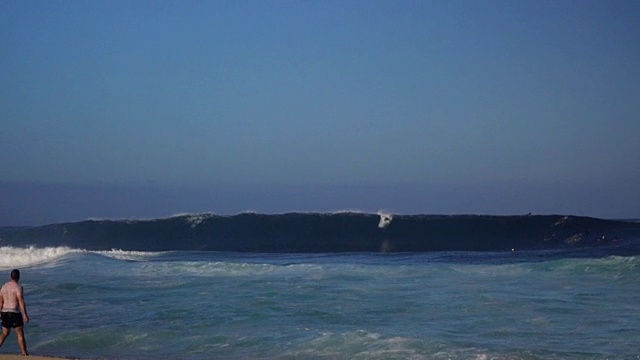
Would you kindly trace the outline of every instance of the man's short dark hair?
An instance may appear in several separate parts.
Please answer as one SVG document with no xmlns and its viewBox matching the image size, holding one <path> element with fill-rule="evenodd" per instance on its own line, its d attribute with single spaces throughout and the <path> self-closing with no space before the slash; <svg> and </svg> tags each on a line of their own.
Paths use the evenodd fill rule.
<svg viewBox="0 0 640 360">
<path fill-rule="evenodd" d="M 20 271 L 17 269 L 15 269 L 11 271 L 11 279 L 15 281 L 19 281 L 20 277 Z"/>
</svg>

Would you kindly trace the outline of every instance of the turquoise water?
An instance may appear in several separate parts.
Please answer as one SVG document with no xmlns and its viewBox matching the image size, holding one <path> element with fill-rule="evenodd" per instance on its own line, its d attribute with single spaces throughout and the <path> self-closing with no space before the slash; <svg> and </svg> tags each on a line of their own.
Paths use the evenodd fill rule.
<svg viewBox="0 0 640 360">
<path fill-rule="evenodd" d="M 31 321 L 25 329 L 31 354 L 110 359 L 640 359 L 640 260 L 636 257 L 568 258 L 561 253 L 543 252 L 517 253 L 468 253 L 289 255 L 200 252 L 92 252 L 63 248 L 1 248 L 0 269 L 8 274 L 12 267 L 20 268 Z M 0 353 L 19 353 L 14 334 L 10 336 Z"/>
</svg>

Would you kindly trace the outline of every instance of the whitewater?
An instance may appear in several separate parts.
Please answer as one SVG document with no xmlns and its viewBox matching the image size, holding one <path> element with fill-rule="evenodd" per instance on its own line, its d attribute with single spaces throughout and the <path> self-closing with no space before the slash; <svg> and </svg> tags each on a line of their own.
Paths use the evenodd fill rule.
<svg viewBox="0 0 640 360">
<path fill-rule="evenodd" d="M 640 319 L 640 261 L 637 256 L 575 256 L 563 250 L 484 252 L 285 254 L 181 251 L 94 251 L 65 247 L 23 247 L 5 246 L 0 248 L 0 276 L 20 267 L 31 322 L 24 326 L 31 354 L 94 359 L 564 359 L 639 359 Z M 19 353 L 14 334 L 1 349 L 0 353 Z"/>
</svg>

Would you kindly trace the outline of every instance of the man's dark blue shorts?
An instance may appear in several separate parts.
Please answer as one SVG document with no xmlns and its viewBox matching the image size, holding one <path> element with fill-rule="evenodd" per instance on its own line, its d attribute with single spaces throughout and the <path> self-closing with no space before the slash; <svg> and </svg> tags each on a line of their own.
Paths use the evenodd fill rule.
<svg viewBox="0 0 640 360">
<path fill-rule="evenodd" d="M 2 312 L 1 315 L 2 327 L 9 328 L 13 328 L 20 327 L 24 325 L 23 320 L 21 313 L 11 312 Z"/>
</svg>

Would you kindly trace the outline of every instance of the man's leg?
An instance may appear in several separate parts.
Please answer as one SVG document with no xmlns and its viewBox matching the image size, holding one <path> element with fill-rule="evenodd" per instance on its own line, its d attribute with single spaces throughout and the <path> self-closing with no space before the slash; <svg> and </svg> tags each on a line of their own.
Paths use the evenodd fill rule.
<svg viewBox="0 0 640 360">
<path fill-rule="evenodd" d="M 28 355 L 26 341 L 24 335 L 23 327 L 21 325 L 20 327 L 16 327 L 16 333 L 18 337 L 18 343 L 21 349 L 22 353 L 22 355 Z"/>
<path fill-rule="evenodd" d="M 10 334 L 11 330 L 10 328 L 3 327 L 2 329 L 2 333 L 0 336 L 0 348 L 4 342 L 6 337 Z"/>
</svg>

